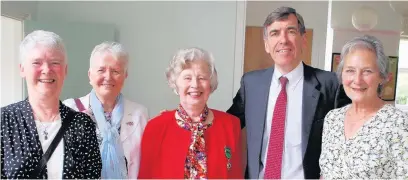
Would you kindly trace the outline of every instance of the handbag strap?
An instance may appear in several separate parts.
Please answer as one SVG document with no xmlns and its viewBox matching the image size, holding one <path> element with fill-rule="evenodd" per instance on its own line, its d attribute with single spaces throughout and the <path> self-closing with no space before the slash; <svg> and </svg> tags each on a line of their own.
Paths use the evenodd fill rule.
<svg viewBox="0 0 408 180">
<path fill-rule="evenodd" d="M 62 121 L 62 125 L 58 132 L 45 153 L 40 161 L 40 165 L 36 167 L 35 171 L 33 172 L 38 172 L 37 173 L 40 177 L 48 161 L 56 148 L 63 137 L 64 134 L 69 125 L 70 120 L 72 119 L 75 114 L 74 112 L 69 112 L 65 119 Z"/>
<path fill-rule="evenodd" d="M 83 112 L 85 109 L 84 105 L 83 104 L 80 100 L 81 99 L 75 98 L 74 100 L 77 107 L 79 111 L 79 112 Z"/>
</svg>

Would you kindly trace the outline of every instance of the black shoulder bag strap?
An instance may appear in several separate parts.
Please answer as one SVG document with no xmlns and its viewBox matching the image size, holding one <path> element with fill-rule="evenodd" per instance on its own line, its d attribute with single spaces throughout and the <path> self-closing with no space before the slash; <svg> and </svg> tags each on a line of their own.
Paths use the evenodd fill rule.
<svg viewBox="0 0 408 180">
<path fill-rule="evenodd" d="M 33 172 L 37 172 L 38 176 L 41 177 L 43 171 L 46 166 L 48 161 L 56 148 L 63 137 L 64 134 L 69 125 L 69 122 L 72 120 L 73 116 L 77 113 L 73 112 L 69 112 L 68 114 L 62 122 L 61 128 L 60 128 L 52 142 L 40 161 L 40 165 L 36 167 L 35 171 Z"/>
</svg>

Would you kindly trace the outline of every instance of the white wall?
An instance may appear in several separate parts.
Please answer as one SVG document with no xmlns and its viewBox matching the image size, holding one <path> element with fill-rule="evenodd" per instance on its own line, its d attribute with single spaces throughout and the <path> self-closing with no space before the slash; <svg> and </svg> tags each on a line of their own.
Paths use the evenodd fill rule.
<svg viewBox="0 0 408 180">
<path fill-rule="evenodd" d="M 262 26 L 268 14 L 275 9 L 281 6 L 288 6 L 296 9 L 297 12 L 302 15 L 307 29 L 313 29 L 312 56 L 312 66 L 320 68 L 324 68 L 325 51 L 326 43 L 326 37 L 328 6 L 328 2 L 322 1 L 313 1 L 315 2 L 307 1 L 290 2 L 278 1 L 247 1 L 247 11 L 246 26 Z"/>
<path fill-rule="evenodd" d="M 1 14 L 6 16 L 11 17 L 18 19 L 26 19 L 26 18 L 30 19 L 35 19 L 37 11 L 37 1 L 1 1 Z"/>
<path fill-rule="evenodd" d="M 37 20 L 42 21 L 52 20 L 73 21 L 114 24 L 118 32 L 118 40 L 128 48 L 131 59 L 129 76 L 123 91 L 126 96 L 131 99 L 147 106 L 151 116 L 156 115 L 160 110 L 165 109 L 175 108 L 178 102 L 178 98 L 167 86 L 164 72 L 170 60 L 178 48 L 193 46 L 198 46 L 213 52 L 216 61 L 216 65 L 219 75 L 219 87 L 210 98 L 209 107 L 224 110 L 231 106 L 233 90 L 235 34 L 236 12 L 236 2 L 46 2 L 38 2 Z M 86 73 L 83 78 L 87 78 Z M 84 65 L 88 66 L 87 61 Z"/>
<path fill-rule="evenodd" d="M 398 34 L 388 33 L 374 32 L 370 32 L 362 33 L 357 31 L 345 30 L 334 30 L 333 47 L 333 52 L 340 53 L 342 48 L 347 42 L 348 41 L 355 37 L 364 35 L 365 34 L 374 36 L 379 39 L 382 43 L 384 48 L 384 51 L 387 56 L 398 56 L 399 45 L 400 39 L 400 35 Z"/>
<path fill-rule="evenodd" d="M 387 1 L 383 2 L 371 2 L 345 1 L 332 1 L 332 11 L 331 26 L 334 30 L 333 37 L 333 52 L 340 52 L 344 44 L 348 41 L 357 36 L 360 36 L 365 34 L 372 35 L 378 38 L 383 44 L 386 55 L 391 56 L 398 56 L 399 43 L 400 39 L 400 32 L 402 27 L 401 20 L 401 16 L 392 10 L 392 9 Z M 368 32 L 361 32 L 356 30 L 353 26 L 351 21 L 353 12 L 359 8 L 364 5 L 370 7 L 375 10 L 378 16 L 378 23 L 373 29 Z M 406 4 L 408 7 L 408 2 Z"/>
<path fill-rule="evenodd" d="M 370 7 L 375 10 L 378 16 L 378 22 L 374 30 L 388 30 L 395 31 L 401 29 L 401 19 L 400 15 L 393 11 L 391 7 L 387 1 L 376 1 L 372 2 L 364 1 L 332 1 L 332 12 L 331 27 L 335 29 L 339 28 L 354 29 L 352 22 L 352 13 L 361 7 L 364 6 Z M 408 1 L 406 5 L 408 7 Z"/>
</svg>

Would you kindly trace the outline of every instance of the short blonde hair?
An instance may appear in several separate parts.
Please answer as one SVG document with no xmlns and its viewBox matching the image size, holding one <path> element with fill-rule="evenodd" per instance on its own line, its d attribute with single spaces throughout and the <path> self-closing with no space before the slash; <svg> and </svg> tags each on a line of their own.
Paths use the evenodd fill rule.
<svg viewBox="0 0 408 180">
<path fill-rule="evenodd" d="M 218 83 L 218 78 L 217 73 L 214 62 L 214 59 L 211 53 L 203 49 L 195 47 L 190 48 L 182 49 L 181 49 L 177 51 L 170 63 L 169 67 L 166 70 L 166 75 L 168 84 L 173 90 L 177 95 L 177 92 L 176 81 L 180 74 L 186 67 L 187 64 L 192 62 L 194 61 L 198 61 L 200 60 L 206 62 L 210 71 L 210 82 L 211 92 L 213 92 L 217 89 Z"/>
</svg>

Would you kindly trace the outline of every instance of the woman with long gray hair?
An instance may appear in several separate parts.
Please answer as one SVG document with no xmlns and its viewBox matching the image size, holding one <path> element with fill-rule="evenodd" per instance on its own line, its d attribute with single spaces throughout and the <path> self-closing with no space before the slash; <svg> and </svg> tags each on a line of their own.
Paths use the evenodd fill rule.
<svg viewBox="0 0 408 180">
<path fill-rule="evenodd" d="M 388 59 L 384 53 L 382 44 L 376 37 L 366 35 L 364 36 L 355 38 L 347 43 L 343 48 L 341 54 L 341 61 L 339 65 L 337 73 L 347 95 L 352 101 L 352 103 L 344 107 L 330 111 L 325 117 L 324 124 L 322 142 L 322 152 L 320 158 L 321 176 L 325 179 L 395 179 L 397 178 L 408 179 L 408 115 L 392 105 L 385 102 L 381 99 L 383 88 L 390 77 Z"/>
</svg>

